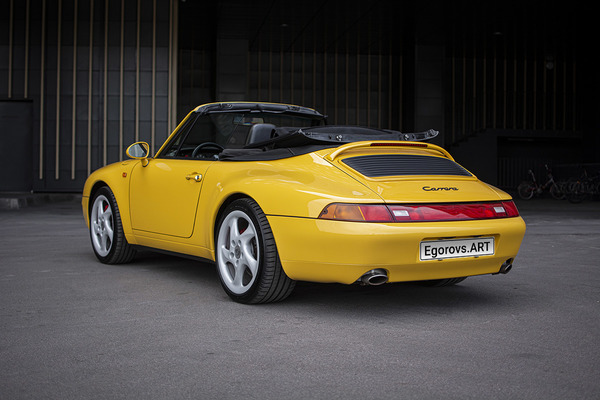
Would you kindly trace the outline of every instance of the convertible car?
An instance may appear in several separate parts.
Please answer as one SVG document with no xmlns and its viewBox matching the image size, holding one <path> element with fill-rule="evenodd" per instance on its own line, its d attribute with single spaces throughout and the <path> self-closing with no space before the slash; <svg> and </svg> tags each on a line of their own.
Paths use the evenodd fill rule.
<svg viewBox="0 0 600 400">
<path fill-rule="evenodd" d="M 126 151 L 130 159 L 100 168 L 88 177 L 83 191 L 82 208 L 90 233 L 93 251 L 101 262 L 109 264 L 131 262 L 140 247 L 214 261 L 224 290 L 233 300 L 243 303 L 263 303 L 283 300 L 291 294 L 297 281 L 374 285 L 390 282 L 417 281 L 426 286 L 450 286 L 474 275 L 507 273 L 511 269 L 525 232 L 525 225 L 510 195 L 481 181 L 455 161 L 445 149 L 425 141 L 437 135 L 436 131 L 409 133 L 360 127 L 327 125 L 324 115 L 305 107 L 271 103 L 236 102 L 203 104 L 188 114 L 153 157 L 146 142 L 133 143 Z"/>
</svg>

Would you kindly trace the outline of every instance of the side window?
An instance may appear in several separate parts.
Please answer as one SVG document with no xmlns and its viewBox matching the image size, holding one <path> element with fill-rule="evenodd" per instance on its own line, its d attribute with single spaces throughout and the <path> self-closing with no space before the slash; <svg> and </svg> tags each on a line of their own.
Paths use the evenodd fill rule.
<svg viewBox="0 0 600 400">
<path fill-rule="evenodd" d="M 208 115 L 203 115 L 196 118 L 197 119 L 184 127 L 182 134 L 175 138 L 164 152 L 164 157 L 183 158 L 191 158 L 194 151 L 199 145 L 208 142 L 214 142 L 216 135 L 214 125 Z"/>
</svg>

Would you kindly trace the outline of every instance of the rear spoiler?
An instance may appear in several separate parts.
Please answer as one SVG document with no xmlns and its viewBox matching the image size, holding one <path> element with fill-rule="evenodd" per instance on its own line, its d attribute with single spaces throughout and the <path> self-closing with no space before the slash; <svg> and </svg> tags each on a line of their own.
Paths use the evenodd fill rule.
<svg viewBox="0 0 600 400">
<path fill-rule="evenodd" d="M 359 142 L 351 143 L 338 147 L 332 152 L 325 156 L 325 160 L 332 161 L 341 155 L 341 154 L 353 149 L 373 147 L 413 147 L 424 148 L 438 152 L 444 157 L 454 161 L 453 157 L 446 150 L 439 146 L 430 143 L 395 141 L 368 141 L 364 142 Z"/>
</svg>

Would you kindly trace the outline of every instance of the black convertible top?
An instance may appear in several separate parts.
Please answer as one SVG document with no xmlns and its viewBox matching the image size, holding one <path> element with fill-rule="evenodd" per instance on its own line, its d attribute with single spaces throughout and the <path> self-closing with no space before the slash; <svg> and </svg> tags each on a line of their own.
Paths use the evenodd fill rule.
<svg viewBox="0 0 600 400">
<path fill-rule="evenodd" d="M 338 146 L 344 144 L 360 141 L 385 140 L 419 141 L 430 139 L 437 136 L 438 132 L 431 129 L 427 131 L 419 133 L 402 133 L 398 131 L 376 129 L 367 127 L 326 125 L 306 128 L 274 128 L 270 139 L 246 145 L 245 148 L 270 147 L 276 148 L 289 147 L 295 147 L 307 144 L 334 144 Z"/>
<path fill-rule="evenodd" d="M 344 144 L 361 141 L 389 140 L 394 141 L 421 141 L 433 138 L 440 132 L 431 129 L 427 131 L 416 133 L 403 133 L 396 131 L 353 126 L 337 126 L 329 125 L 304 128 L 295 128 L 277 127 L 267 124 L 256 124 L 260 125 L 269 125 L 264 127 L 258 126 L 254 127 L 259 129 L 266 128 L 268 136 L 263 135 L 263 140 L 248 143 L 243 149 L 225 149 L 219 155 L 219 159 L 225 161 L 250 161 L 271 160 L 287 158 L 308 153 L 326 148 L 333 148 Z"/>
<path fill-rule="evenodd" d="M 177 137 L 171 140 L 174 146 L 166 148 L 165 155 L 172 157 L 196 157 L 196 152 L 204 156 L 225 161 L 255 161 L 283 159 L 327 148 L 331 148 L 350 143 L 362 141 L 419 141 L 431 139 L 438 135 L 438 131 L 430 130 L 418 133 L 404 133 L 397 131 L 357 126 L 327 125 L 326 116 L 311 108 L 277 103 L 247 102 L 240 101 L 211 103 L 199 106 L 189 116 L 190 123 L 182 130 L 182 141 Z M 204 147 L 205 153 L 199 152 Z"/>
</svg>

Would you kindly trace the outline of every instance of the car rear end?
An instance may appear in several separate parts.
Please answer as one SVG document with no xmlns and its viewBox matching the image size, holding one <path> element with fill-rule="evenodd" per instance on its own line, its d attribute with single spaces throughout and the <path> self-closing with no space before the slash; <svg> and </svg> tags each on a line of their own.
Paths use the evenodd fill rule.
<svg viewBox="0 0 600 400">
<path fill-rule="evenodd" d="M 353 203 L 332 201 L 318 215 L 307 218 L 269 217 L 274 232 L 279 232 L 278 248 L 285 271 L 292 279 L 326 282 L 354 283 L 375 270 L 391 282 L 444 279 L 477 275 L 505 273 L 511 269 L 525 232 L 525 225 L 509 195 L 480 181 L 471 173 L 456 163 L 446 151 L 437 146 L 427 143 L 387 141 L 353 143 L 319 153 L 325 160 L 355 179 L 358 185 L 368 188 L 379 196 L 382 201 L 364 203 L 359 201 Z"/>
</svg>

